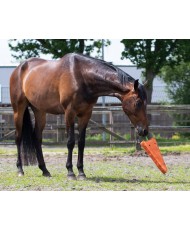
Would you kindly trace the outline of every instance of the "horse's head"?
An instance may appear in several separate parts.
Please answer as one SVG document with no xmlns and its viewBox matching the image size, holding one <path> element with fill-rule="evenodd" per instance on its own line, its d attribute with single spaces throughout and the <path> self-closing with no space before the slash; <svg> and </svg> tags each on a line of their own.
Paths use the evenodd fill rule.
<svg viewBox="0 0 190 230">
<path fill-rule="evenodd" d="M 122 97 L 122 104 L 123 110 L 127 115 L 132 123 L 135 127 L 137 131 L 139 136 L 144 136 L 148 135 L 148 123 L 146 111 L 147 95 L 143 85 L 139 84 L 138 80 L 135 80 L 134 84 L 130 84 L 130 86 L 128 86 L 129 91 L 124 95 Z"/>
</svg>

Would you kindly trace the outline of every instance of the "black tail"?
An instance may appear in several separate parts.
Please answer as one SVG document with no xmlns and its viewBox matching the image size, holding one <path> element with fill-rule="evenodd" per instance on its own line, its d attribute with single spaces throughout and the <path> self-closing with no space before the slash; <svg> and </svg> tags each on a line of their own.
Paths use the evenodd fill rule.
<svg viewBox="0 0 190 230">
<path fill-rule="evenodd" d="M 27 107 L 25 111 L 23 119 L 22 136 L 22 149 L 21 153 L 22 161 L 24 165 L 35 165 L 37 164 L 36 151 L 34 142 L 35 138 L 34 134 L 34 130 L 31 119 L 30 113 L 28 107 Z"/>
</svg>

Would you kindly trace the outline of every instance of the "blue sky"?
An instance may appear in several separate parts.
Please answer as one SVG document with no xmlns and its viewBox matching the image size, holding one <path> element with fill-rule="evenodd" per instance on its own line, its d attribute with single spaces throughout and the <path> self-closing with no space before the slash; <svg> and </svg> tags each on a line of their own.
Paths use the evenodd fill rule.
<svg viewBox="0 0 190 230">
<path fill-rule="evenodd" d="M 132 63 L 128 60 L 121 60 L 121 53 L 124 47 L 122 43 L 120 43 L 120 40 L 122 39 L 111 39 L 111 44 L 109 47 L 105 47 L 105 60 L 111 62 L 116 65 L 129 65 Z M 16 65 L 19 63 L 11 56 L 11 52 L 8 46 L 8 40 L 6 39 L 0 39 L 0 66 L 12 65 Z M 46 55 L 47 59 L 49 59 L 48 55 L 47 57 Z"/>
</svg>

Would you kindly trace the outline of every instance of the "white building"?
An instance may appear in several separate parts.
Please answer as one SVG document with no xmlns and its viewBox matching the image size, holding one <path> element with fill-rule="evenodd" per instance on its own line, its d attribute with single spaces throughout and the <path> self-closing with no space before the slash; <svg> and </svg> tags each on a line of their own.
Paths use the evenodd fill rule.
<svg viewBox="0 0 190 230">
<path fill-rule="evenodd" d="M 9 86 L 9 80 L 12 73 L 15 68 L 15 66 L 0 66 L 0 104 L 10 104 Z"/>
<path fill-rule="evenodd" d="M 9 81 L 11 74 L 12 73 L 16 66 L 0 66 L 0 104 L 10 104 L 9 85 Z M 169 101 L 166 91 L 166 85 L 163 81 L 163 80 L 158 77 L 154 78 L 153 87 L 152 103 L 170 102 Z M 137 69 L 137 67 L 135 66 L 123 66 L 118 65 L 118 67 L 130 75 L 135 79 L 139 79 L 140 83 L 142 83 L 142 69 Z M 113 97 L 105 97 L 105 103 L 110 103 L 108 104 L 115 103 L 120 103 L 118 99 Z M 98 103 L 102 104 L 102 97 L 98 98 Z"/>
</svg>

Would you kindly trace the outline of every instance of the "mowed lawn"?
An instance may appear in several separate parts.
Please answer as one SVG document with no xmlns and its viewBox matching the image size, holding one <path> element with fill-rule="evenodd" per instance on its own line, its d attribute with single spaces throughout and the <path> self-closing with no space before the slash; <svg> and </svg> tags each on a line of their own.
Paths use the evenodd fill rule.
<svg viewBox="0 0 190 230">
<path fill-rule="evenodd" d="M 161 148 L 168 170 L 167 174 L 163 175 L 155 165 L 151 159 L 144 154 L 138 156 L 134 155 L 134 149 L 118 148 L 86 148 L 84 160 L 84 168 L 87 176 L 87 180 L 83 181 L 78 180 L 74 181 L 67 180 L 67 171 L 65 167 L 67 156 L 67 152 L 66 148 L 44 148 L 44 154 L 47 167 L 53 177 L 49 178 L 42 177 L 41 169 L 40 171 L 37 166 L 24 167 L 25 175 L 24 177 L 17 177 L 16 160 L 16 148 L 6 146 L 0 148 L 0 190 L 3 191 L 169 191 L 185 191 L 190 190 L 190 155 L 189 146 L 183 147 L 183 152 L 180 147 L 174 151 L 176 153 L 171 153 L 169 149 Z M 77 158 L 76 149 L 75 148 L 73 161 L 74 169 L 77 176 L 76 162 Z"/>
</svg>

